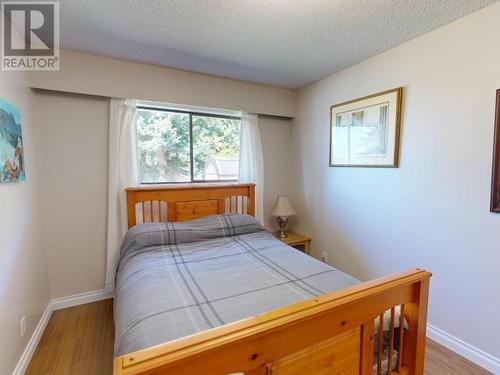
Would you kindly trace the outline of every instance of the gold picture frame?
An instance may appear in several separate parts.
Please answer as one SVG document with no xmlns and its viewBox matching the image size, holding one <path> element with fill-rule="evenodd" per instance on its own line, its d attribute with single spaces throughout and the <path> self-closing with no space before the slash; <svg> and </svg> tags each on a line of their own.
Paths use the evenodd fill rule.
<svg viewBox="0 0 500 375">
<path fill-rule="evenodd" d="M 366 167 L 395 168 L 399 167 L 399 160 L 403 87 L 401 87 L 330 106 L 330 167 Z"/>
</svg>

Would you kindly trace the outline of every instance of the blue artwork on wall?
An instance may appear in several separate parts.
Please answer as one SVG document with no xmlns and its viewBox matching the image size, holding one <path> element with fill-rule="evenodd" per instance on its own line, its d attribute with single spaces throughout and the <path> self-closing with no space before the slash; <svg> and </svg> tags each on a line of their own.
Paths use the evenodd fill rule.
<svg viewBox="0 0 500 375">
<path fill-rule="evenodd" d="M 4 100 L 0 98 L 0 183 L 16 182 L 25 180 L 25 172 L 21 123 L 21 116 L 18 108 Z"/>
</svg>

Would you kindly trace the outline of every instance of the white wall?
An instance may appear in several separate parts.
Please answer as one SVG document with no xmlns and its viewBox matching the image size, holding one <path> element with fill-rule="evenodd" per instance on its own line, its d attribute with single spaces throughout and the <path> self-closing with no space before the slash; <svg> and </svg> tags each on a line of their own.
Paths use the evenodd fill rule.
<svg viewBox="0 0 500 375">
<path fill-rule="evenodd" d="M 72 94 L 43 90 L 36 90 L 36 112 L 42 132 L 41 144 L 45 152 L 43 192 L 44 199 L 42 205 L 44 220 L 42 224 L 48 256 L 51 296 L 54 298 L 103 289 L 106 261 L 106 245 L 108 154 L 108 132 L 109 98 Z M 266 224 L 269 228 L 273 229 L 273 220 L 268 216 L 277 193 L 288 193 L 290 176 L 288 167 L 291 137 L 291 122 L 287 120 L 261 118 L 259 122 L 263 147 L 265 166 L 265 186 L 264 197 Z"/>
<path fill-rule="evenodd" d="M 67 94 L 36 90 L 36 114 L 42 134 L 40 142 L 45 152 L 42 170 L 44 178 L 42 185 L 43 199 L 42 203 L 44 243 L 47 250 L 51 292 L 52 299 L 84 292 L 103 289 L 106 263 L 107 189 L 108 163 L 108 129 L 109 99 L 84 95 Z"/>
<path fill-rule="evenodd" d="M 292 164 L 292 199 L 298 210 L 298 226 L 313 237 L 312 247 L 317 256 L 322 249 L 328 251 L 331 264 L 364 280 L 400 270 L 420 266 L 432 271 L 429 313 L 430 323 L 452 335 L 498 358 L 500 354 L 498 339 L 500 332 L 500 215 L 489 213 L 490 181 L 492 152 L 495 90 L 500 87 L 500 3 L 379 55 L 300 90 L 297 117 L 292 130 L 293 157 Z M 401 164 L 399 169 L 351 168 L 328 168 L 329 136 L 329 107 L 334 104 L 399 86 L 405 86 L 402 133 Z"/>
<path fill-rule="evenodd" d="M 272 208 L 277 195 L 290 194 L 290 167 L 291 145 L 291 121 L 287 120 L 259 117 L 259 127 L 263 151 L 264 165 L 264 195 L 263 199 L 264 205 L 264 224 L 266 228 L 273 231 L 278 230 L 278 226 L 275 219 L 271 215 Z"/>
<path fill-rule="evenodd" d="M 42 225 L 39 214 L 39 201 L 42 197 L 39 192 L 42 175 L 41 166 L 42 150 L 37 140 L 40 135 L 37 118 L 33 116 L 33 94 L 26 86 L 24 73 L 0 72 L 0 97 L 21 109 L 21 120 L 25 161 L 26 182 L 0 184 L 0 336 L 0 374 L 12 373 L 39 320 L 43 313 L 49 299 L 49 287 L 46 256 L 41 243 L 41 233 Z M 26 316 L 27 330 L 25 336 L 21 338 L 19 321 L 22 316 Z"/>
</svg>

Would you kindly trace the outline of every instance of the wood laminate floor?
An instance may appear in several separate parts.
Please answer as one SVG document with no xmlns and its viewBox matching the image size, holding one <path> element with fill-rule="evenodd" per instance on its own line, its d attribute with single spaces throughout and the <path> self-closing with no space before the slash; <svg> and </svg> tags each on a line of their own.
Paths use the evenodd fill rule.
<svg viewBox="0 0 500 375">
<path fill-rule="evenodd" d="M 28 368 L 24 375 L 112 375 L 114 335 L 113 300 L 109 299 L 101 301 L 56 311 L 52 315 Z"/>
<path fill-rule="evenodd" d="M 110 299 L 93 303 L 56 311 L 53 314 L 27 370 L 25 375 L 112 375 L 114 334 L 113 311 L 113 303 Z M 428 340 L 426 351 L 425 375 L 476 375 L 491 374 L 460 356 L 432 341 Z"/>
</svg>

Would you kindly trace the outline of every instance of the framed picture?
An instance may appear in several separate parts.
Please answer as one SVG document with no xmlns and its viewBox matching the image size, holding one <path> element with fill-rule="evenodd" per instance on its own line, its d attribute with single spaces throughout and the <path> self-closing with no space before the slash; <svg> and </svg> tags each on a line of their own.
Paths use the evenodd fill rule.
<svg viewBox="0 0 500 375">
<path fill-rule="evenodd" d="M 492 179 L 490 211 L 493 212 L 500 213 L 500 88 L 496 93 L 496 101 L 495 122 L 494 141 L 493 158 Z"/>
<path fill-rule="evenodd" d="M 19 109 L 1 98 L 0 100 L 0 183 L 5 183 L 21 181 L 25 180 L 22 133 L 21 128 L 21 117 Z"/>
<path fill-rule="evenodd" d="M 404 88 L 400 87 L 395 89 L 343 103 L 334 105 L 330 109 L 330 167 L 398 167 L 401 119 L 402 93 Z"/>
</svg>

